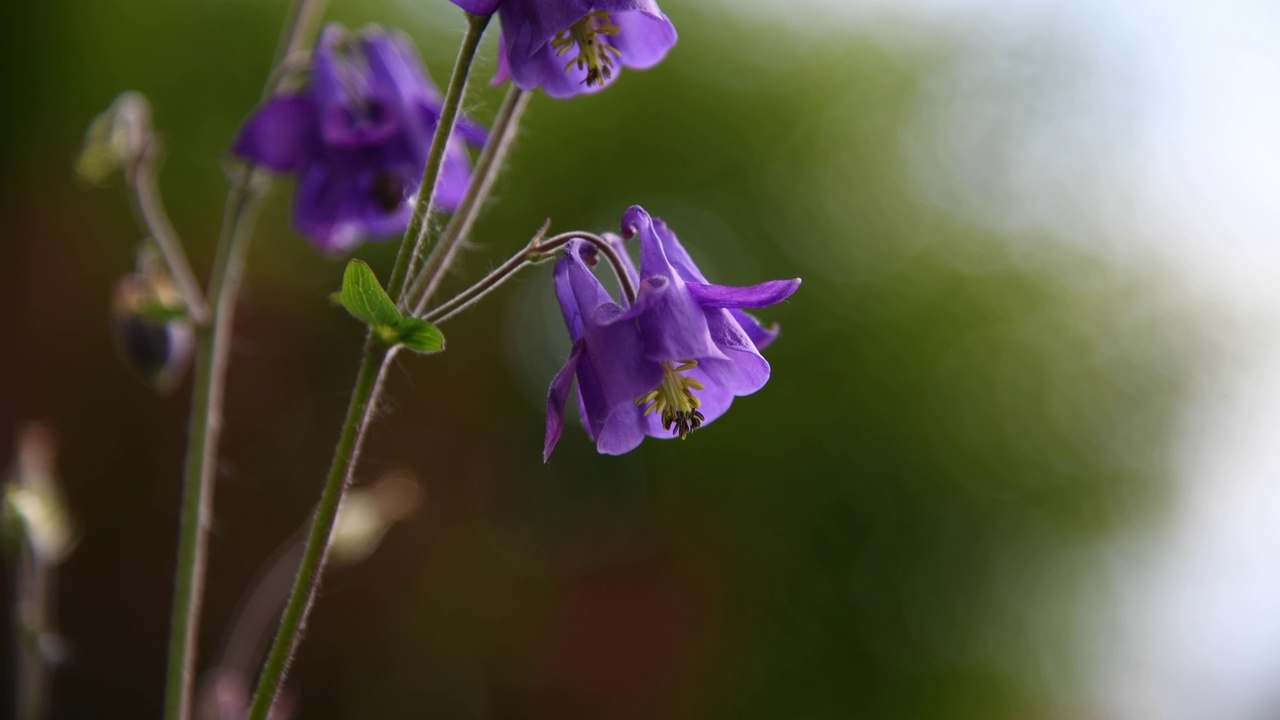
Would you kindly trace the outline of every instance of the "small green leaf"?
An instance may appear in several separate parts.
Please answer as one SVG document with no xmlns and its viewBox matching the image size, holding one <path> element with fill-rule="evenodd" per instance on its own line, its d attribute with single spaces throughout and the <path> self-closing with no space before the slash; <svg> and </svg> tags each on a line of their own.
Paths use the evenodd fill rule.
<svg viewBox="0 0 1280 720">
<path fill-rule="evenodd" d="M 396 342 L 416 352 L 423 353 L 441 352 L 445 346 L 444 336 L 438 328 L 424 320 L 408 317 L 401 320 L 395 327 Z"/>
<path fill-rule="evenodd" d="M 340 302 L 354 317 L 374 326 L 396 326 L 401 320 L 401 315 L 394 303 L 382 287 L 371 268 L 362 261 L 353 259 L 348 264 L 344 272 Z"/>
</svg>

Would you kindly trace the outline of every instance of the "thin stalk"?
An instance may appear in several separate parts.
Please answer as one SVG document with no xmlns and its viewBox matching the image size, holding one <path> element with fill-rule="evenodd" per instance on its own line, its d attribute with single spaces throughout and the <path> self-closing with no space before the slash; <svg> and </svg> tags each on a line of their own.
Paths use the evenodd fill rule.
<svg viewBox="0 0 1280 720">
<path fill-rule="evenodd" d="M 225 385 L 234 315 L 261 194 L 261 180 L 249 165 L 234 178 L 228 194 L 209 287 L 210 309 L 209 324 L 195 329 L 198 349 L 188 431 L 188 441 L 180 515 L 179 540 L 175 575 L 164 712 L 164 720 L 187 720 L 191 714 L 196 651 L 208 556 L 208 533 L 212 523 L 216 462 L 222 426 Z M 291 57 L 313 35 L 316 23 L 323 13 L 327 0 L 295 0 L 277 58 Z M 274 79 L 268 79 L 262 96 L 268 97 L 274 89 Z"/>
<path fill-rule="evenodd" d="M 366 340 L 350 401 L 335 452 L 304 548 L 302 560 L 256 688 L 248 714 L 248 720 L 265 720 L 286 677 L 323 577 L 331 535 L 343 495 L 351 482 L 364 440 L 378 404 L 385 376 L 394 358 L 395 350 L 382 348 L 371 332 Z M 449 139 L 452 135 L 474 57 L 490 18 L 468 14 L 468 30 L 462 42 L 444 98 L 441 113 L 410 224 L 402 240 L 387 289 L 391 297 L 398 297 L 403 289 L 411 258 L 418 250 L 434 201 L 434 193 Z"/>
<path fill-rule="evenodd" d="M 446 269 L 450 267 L 458 251 L 478 216 L 514 143 L 520 120 L 533 94 L 516 87 L 513 82 L 495 118 L 490 138 L 478 159 L 471 183 L 457 211 L 446 228 L 440 242 L 434 246 L 424 265 L 403 299 L 405 305 L 412 303 L 413 314 L 420 315 L 437 289 Z"/>
<path fill-rule="evenodd" d="M 545 225 L 524 249 L 510 258 L 484 278 L 423 316 L 425 320 L 437 325 L 445 323 L 482 299 L 517 273 L 525 268 L 551 259 L 556 251 L 571 240 L 580 239 L 590 243 L 607 259 L 629 304 L 634 304 L 637 291 L 616 247 L 606 239 L 592 233 L 578 232 L 565 233 L 543 240 L 542 236 L 546 229 Z"/>
<path fill-rule="evenodd" d="M 455 127 L 461 99 L 479 42 L 491 17 L 467 13 L 468 29 L 460 47 L 433 139 L 412 216 L 387 286 L 389 297 L 401 298 L 411 265 L 421 251 L 429 230 L 431 216 L 435 208 L 435 189 L 451 137 Z"/>
<path fill-rule="evenodd" d="M 49 713 L 50 662 L 48 646 L 56 633 L 51 624 L 56 569 L 52 562 L 40 557 L 30 541 L 25 536 L 17 552 L 18 557 L 15 583 L 14 624 L 17 653 L 15 679 L 16 719 L 21 720 L 43 720 Z"/>
<path fill-rule="evenodd" d="M 395 353 L 380 346 L 371 332 L 366 340 L 352 395 L 323 492 L 304 545 L 302 559 L 263 669 L 247 716 L 249 720 L 265 720 L 287 674 L 300 638 L 300 632 L 313 606 L 328 554 L 329 542 L 342 497 L 349 485 L 377 404 L 386 375 Z"/>
<path fill-rule="evenodd" d="M 157 164 L 160 151 L 157 141 L 153 139 L 142 152 L 131 171 L 127 174 L 133 200 L 141 221 L 159 248 L 191 319 L 197 325 L 205 325 L 208 321 L 209 311 L 198 282 L 179 238 L 165 209 L 157 181 Z"/>
</svg>

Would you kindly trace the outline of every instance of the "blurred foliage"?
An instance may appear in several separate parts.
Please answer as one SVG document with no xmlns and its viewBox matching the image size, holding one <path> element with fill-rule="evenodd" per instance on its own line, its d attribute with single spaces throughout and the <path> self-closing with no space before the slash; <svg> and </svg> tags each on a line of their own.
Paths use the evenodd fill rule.
<svg viewBox="0 0 1280 720">
<path fill-rule="evenodd" d="M 556 229 L 614 229 L 624 207 L 637 202 L 665 218 L 716 282 L 740 284 L 800 275 L 806 283 L 790 303 L 762 314 L 783 324 L 770 385 L 685 442 L 650 440 L 627 458 L 601 458 L 573 426 L 548 466 L 539 463 L 544 387 L 568 350 L 543 267 L 449 325 L 450 351 L 434 358 L 407 358 L 391 383 L 391 403 L 367 450 L 366 476 L 412 467 L 426 488 L 427 504 L 362 565 L 333 574 L 313 620 L 294 674 L 300 717 L 571 718 L 1028 718 L 1078 715 L 1075 639 L 1093 559 L 1107 538 L 1139 522 L 1160 497 L 1170 422 L 1186 377 L 1190 327 L 1164 310 L 1157 279 L 1121 270 L 1053 238 L 1006 236 L 927 202 L 906 159 L 921 93 L 954 58 L 943 43 L 922 52 L 849 31 L 778 26 L 693 1 L 664 1 L 682 36 L 668 62 L 648 73 L 626 72 L 609 92 L 567 103 L 535 98 L 519 147 L 450 289 L 496 265 L 550 216 Z M 259 93 L 284 3 L 53 2 L 16 4 L 5 30 L 6 115 L 0 322 L 7 338 L 0 429 L 44 417 L 65 437 L 68 498 L 84 538 L 65 570 L 60 614 L 74 657 L 56 679 L 56 717 L 155 717 L 160 703 L 186 391 L 155 399 L 113 358 L 105 320 L 109 287 L 130 265 L 138 235 L 121 191 L 75 188 L 71 170 L 86 123 L 125 88 L 146 93 L 169 152 L 160 182 L 197 268 L 207 268 L 222 206 L 224 147 Z M 237 332 L 202 657 L 214 659 L 238 600 L 262 562 L 304 522 L 327 464 L 358 351 L 360 329 L 325 301 L 340 283 L 342 263 L 319 257 L 288 228 L 289 183 L 280 183 L 263 217 Z M 407 28 L 439 81 L 449 66 L 462 21 L 444 0 L 398 4 L 334 2 L 333 18 Z M 473 115 L 489 118 L 501 93 L 479 82 Z M 394 249 L 388 243 L 357 253 L 384 273 Z M 492 70 L 492 38 L 480 77 Z"/>
</svg>

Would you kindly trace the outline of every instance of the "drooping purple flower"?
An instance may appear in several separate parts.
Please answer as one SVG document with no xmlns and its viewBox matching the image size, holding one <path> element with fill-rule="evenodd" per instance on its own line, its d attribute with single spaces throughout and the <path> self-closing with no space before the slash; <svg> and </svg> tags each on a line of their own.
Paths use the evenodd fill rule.
<svg viewBox="0 0 1280 720">
<path fill-rule="evenodd" d="M 474 14 L 485 15 L 498 11 L 502 26 L 496 84 L 511 78 L 520 89 L 531 90 L 541 87 L 552 97 L 565 98 L 601 90 L 616 78 L 620 66 L 636 69 L 647 69 L 659 63 L 677 40 L 677 31 L 653 0 L 452 0 L 455 4 Z"/>
<path fill-rule="evenodd" d="M 294 225 L 325 253 L 344 253 L 365 239 L 381 239 L 403 233 L 412 214 L 411 199 L 418 190 L 441 109 L 442 97 L 427 75 L 412 43 L 402 34 L 371 27 L 353 37 L 337 24 L 326 27 L 313 53 L 306 87 L 278 95 L 265 103 L 247 120 L 233 146 L 235 154 L 270 170 L 298 175 L 293 214 Z M 470 179 L 470 163 L 465 144 L 480 145 L 486 140 L 484 128 L 462 117 L 449 144 L 436 190 L 435 203 L 446 210 L 455 209 Z"/>
<path fill-rule="evenodd" d="M 735 397 L 755 393 L 769 380 L 770 366 L 758 351 L 777 336 L 776 328 L 766 329 L 741 309 L 766 307 L 784 301 L 800 286 L 800 279 L 771 281 L 745 288 L 709 284 L 669 228 L 635 205 L 622 216 L 623 235 L 639 238 L 641 263 L 638 271 L 625 259 L 625 270 L 639 290 L 635 302 L 615 301 L 587 266 L 595 259 L 595 247 L 579 239 L 569 242 L 555 268 L 555 289 L 573 345 L 567 362 L 552 381 L 548 396 L 544 460 L 550 456 L 563 431 L 563 412 L 575 379 L 579 412 L 586 430 L 602 454 L 623 454 L 637 447 L 646 435 L 663 438 L 686 435 L 724 414 Z"/>
</svg>

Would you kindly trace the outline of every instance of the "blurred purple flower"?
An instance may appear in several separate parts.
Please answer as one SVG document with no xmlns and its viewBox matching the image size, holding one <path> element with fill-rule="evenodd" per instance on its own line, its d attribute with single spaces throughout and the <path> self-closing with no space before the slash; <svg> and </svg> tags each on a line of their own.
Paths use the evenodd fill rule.
<svg viewBox="0 0 1280 720">
<path fill-rule="evenodd" d="M 352 38 L 340 25 L 326 27 L 312 56 L 308 85 L 302 90 L 280 94 L 266 102 L 244 124 L 232 150 L 244 159 L 277 172 L 297 174 L 299 181 L 294 201 L 293 224 L 322 251 L 336 254 L 346 252 L 365 239 L 380 239 L 404 233 L 412 213 L 411 199 L 418 189 L 441 108 L 441 95 L 428 77 L 413 46 L 406 36 L 371 27 Z M 465 144 L 480 145 L 486 140 L 484 128 L 462 117 L 450 142 L 436 190 L 435 203 L 448 211 L 455 208 L 470 181 L 470 163 Z"/>
<path fill-rule="evenodd" d="M 742 288 L 709 284 L 666 224 L 634 205 L 621 218 L 625 236 L 640 236 L 641 260 L 639 272 L 625 259 L 626 272 L 639 288 L 635 304 L 615 302 L 588 267 L 595 259 L 594 246 L 579 240 L 569 242 L 555 268 L 554 286 L 573 345 L 567 363 L 553 379 L 548 396 L 544 460 L 549 458 L 563 431 L 563 410 L 576 377 L 579 410 L 585 428 L 601 453 L 620 455 L 637 447 L 645 436 L 682 438 L 726 412 L 734 397 L 757 392 L 770 378 L 770 366 L 758 351 L 777 337 L 776 327 L 767 329 L 740 308 L 766 307 L 785 300 L 800 286 L 800 279 L 777 280 Z"/>
<path fill-rule="evenodd" d="M 647 69 L 659 63 L 677 40 L 677 31 L 653 0 L 452 0 L 455 4 L 474 14 L 485 15 L 498 11 L 502 25 L 496 84 L 511 78 L 520 89 L 531 90 L 541 87 L 552 97 L 565 98 L 598 91 L 612 82 L 618 74 L 616 64 L 635 69 Z"/>
</svg>

